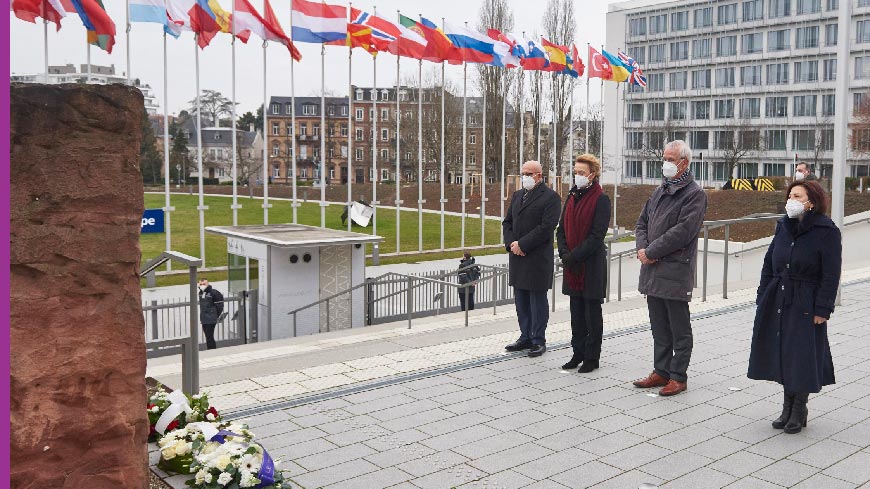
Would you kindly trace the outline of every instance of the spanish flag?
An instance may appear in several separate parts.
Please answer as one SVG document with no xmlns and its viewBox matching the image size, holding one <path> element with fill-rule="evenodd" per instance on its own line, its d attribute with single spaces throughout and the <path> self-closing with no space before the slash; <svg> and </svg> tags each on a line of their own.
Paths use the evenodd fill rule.
<svg viewBox="0 0 870 489">
<path fill-rule="evenodd" d="M 541 37 L 542 47 L 549 57 L 549 65 L 541 70 L 544 71 L 550 71 L 563 72 L 568 64 L 567 57 L 568 47 L 552 43 L 545 38 Z"/>
<path fill-rule="evenodd" d="M 611 54 L 606 51 L 602 50 L 601 53 L 608 61 L 612 69 L 612 76 L 606 79 L 617 82 L 624 82 L 628 80 L 631 74 L 632 68 L 628 66 L 618 57 Z"/>
</svg>

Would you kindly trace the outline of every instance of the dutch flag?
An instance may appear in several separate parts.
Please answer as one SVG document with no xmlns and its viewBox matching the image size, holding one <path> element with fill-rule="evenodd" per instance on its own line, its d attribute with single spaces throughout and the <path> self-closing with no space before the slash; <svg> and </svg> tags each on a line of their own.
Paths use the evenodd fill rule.
<svg viewBox="0 0 870 489">
<path fill-rule="evenodd" d="M 292 0 L 293 22 L 291 37 L 294 42 L 323 43 L 334 41 L 346 40 L 347 32 L 347 14 L 346 7 L 331 5 L 303 0 Z"/>
</svg>

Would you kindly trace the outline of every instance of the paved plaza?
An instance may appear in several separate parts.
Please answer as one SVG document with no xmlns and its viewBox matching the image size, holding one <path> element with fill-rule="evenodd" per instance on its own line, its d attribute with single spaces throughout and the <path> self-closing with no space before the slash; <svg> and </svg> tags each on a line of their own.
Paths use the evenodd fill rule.
<svg viewBox="0 0 870 489">
<path fill-rule="evenodd" d="M 653 390 L 635 389 L 630 382 L 651 371 L 652 342 L 647 324 L 629 325 L 642 309 L 637 298 L 632 308 L 608 313 L 623 315 L 630 327 L 610 329 L 604 342 L 601 368 L 589 375 L 558 369 L 569 356 L 564 328 L 555 327 L 549 341 L 553 349 L 538 359 L 498 352 L 496 341 L 512 338 L 510 311 L 475 316 L 481 328 L 490 323 L 503 323 L 504 331 L 450 342 L 450 320 L 419 327 L 416 336 L 440 335 L 441 344 L 337 362 L 321 357 L 321 366 L 283 372 L 288 381 L 301 374 L 313 380 L 345 375 L 352 380 L 329 388 L 311 382 L 312 390 L 267 401 L 243 403 L 233 409 L 221 405 L 221 399 L 233 400 L 233 394 L 220 394 L 233 384 L 257 381 L 245 379 L 204 388 L 219 391 L 214 403 L 230 417 L 247 421 L 266 448 L 290 470 L 295 487 L 307 488 L 520 488 L 636 488 L 645 483 L 667 488 L 870 488 L 870 329 L 865 318 L 870 312 L 870 269 L 844 273 L 843 304 L 836 312 L 829 329 L 838 383 L 810 397 L 808 427 L 795 436 L 771 428 L 770 421 L 780 412 L 781 386 L 745 378 L 754 311 L 749 288 L 730 294 L 730 299 L 693 304 L 695 343 L 687 392 L 671 398 L 658 397 Z M 416 363 L 403 373 L 394 368 L 404 360 L 378 360 L 392 355 L 412 360 L 428 347 L 430 354 L 462 353 L 475 346 L 485 350 L 483 356 L 457 355 L 451 364 Z M 355 382 L 351 370 L 335 373 L 345 363 L 355 364 L 358 372 L 392 365 L 391 374 Z M 365 351 L 366 343 L 355 344 L 346 338 L 345 348 Z M 167 479 L 177 487 L 183 487 L 182 477 Z M 389 328 L 364 334 L 390 335 Z M 336 356 L 323 349 L 320 357 Z"/>
</svg>

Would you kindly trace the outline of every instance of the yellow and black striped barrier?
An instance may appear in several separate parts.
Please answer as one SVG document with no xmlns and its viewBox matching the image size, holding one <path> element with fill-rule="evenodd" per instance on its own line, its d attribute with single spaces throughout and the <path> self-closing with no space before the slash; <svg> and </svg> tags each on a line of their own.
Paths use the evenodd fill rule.
<svg viewBox="0 0 870 489">
<path fill-rule="evenodd" d="M 747 190 L 754 191 L 775 191 L 774 185 L 771 180 L 764 178 L 757 178 L 753 179 L 730 179 L 723 187 L 723 189 Z"/>
</svg>

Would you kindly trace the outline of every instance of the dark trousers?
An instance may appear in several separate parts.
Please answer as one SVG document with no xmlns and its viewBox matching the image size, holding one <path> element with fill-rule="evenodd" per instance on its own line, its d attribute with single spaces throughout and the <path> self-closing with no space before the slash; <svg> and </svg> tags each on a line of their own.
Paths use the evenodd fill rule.
<svg viewBox="0 0 870 489">
<path fill-rule="evenodd" d="M 545 333 L 549 317 L 549 308 L 547 296 L 547 290 L 527 290 L 521 289 L 514 287 L 514 293 L 515 303 L 521 334 L 519 341 L 524 342 L 530 342 L 535 345 L 546 345 Z"/>
<path fill-rule="evenodd" d="M 681 382 L 687 382 L 687 369 L 689 365 L 693 344 L 693 339 L 691 327 L 689 305 L 687 301 L 671 300 L 647 296 L 647 301 L 652 333 L 654 341 L 654 370 L 661 376 Z"/>
<path fill-rule="evenodd" d="M 603 333 L 603 321 L 601 300 L 587 300 L 581 297 L 570 296 L 571 327 L 572 333 L 571 344 L 574 356 L 586 360 L 598 360 L 600 357 Z"/>
<path fill-rule="evenodd" d="M 216 343 L 214 335 L 216 324 L 203 324 L 202 326 L 204 334 L 206 339 L 207 349 L 216 349 Z"/>
<path fill-rule="evenodd" d="M 468 292 L 468 310 L 475 310 L 474 288 L 467 288 Z M 466 298 L 465 289 L 458 289 L 458 293 L 460 306 L 462 311 L 466 310 L 466 305 L 465 300 Z"/>
</svg>

